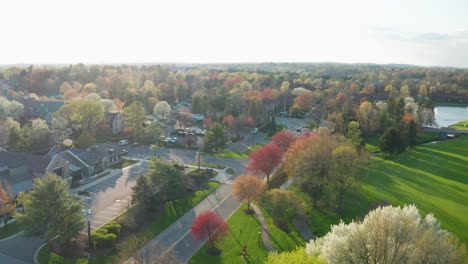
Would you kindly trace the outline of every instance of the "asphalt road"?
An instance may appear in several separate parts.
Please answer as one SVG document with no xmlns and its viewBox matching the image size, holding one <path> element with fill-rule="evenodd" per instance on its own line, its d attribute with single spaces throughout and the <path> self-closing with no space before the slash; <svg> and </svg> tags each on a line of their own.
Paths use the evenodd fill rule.
<svg viewBox="0 0 468 264">
<path fill-rule="evenodd" d="M 14 237 L 3 240 L 0 241 L 0 263 L 5 264 L 27 264 L 34 263 L 34 254 L 38 247 L 45 241 L 42 239 L 31 237 L 25 237 L 20 235 Z"/>
<path fill-rule="evenodd" d="M 221 217 L 226 220 L 236 211 L 240 203 L 232 197 L 230 184 L 222 184 L 218 189 L 167 228 L 155 238 L 149 242 L 141 249 L 134 256 L 125 262 L 128 264 L 133 264 L 140 263 L 134 259 L 139 257 L 146 252 L 151 252 L 152 256 L 156 256 L 160 257 L 171 256 L 172 263 L 186 263 L 203 245 L 205 241 L 198 241 L 194 239 L 190 231 L 190 226 L 197 215 L 203 212 L 213 210 Z"/>
</svg>

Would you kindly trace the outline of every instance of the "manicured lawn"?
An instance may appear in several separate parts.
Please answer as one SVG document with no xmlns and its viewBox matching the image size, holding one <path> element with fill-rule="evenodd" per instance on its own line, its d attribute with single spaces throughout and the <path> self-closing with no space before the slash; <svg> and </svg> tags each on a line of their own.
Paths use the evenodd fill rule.
<svg viewBox="0 0 468 264">
<path fill-rule="evenodd" d="M 462 242 L 468 245 L 468 136 L 456 139 L 443 141 L 433 144 L 422 145 L 407 151 L 395 159 L 388 159 L 384 156 L 377 156 L 373 158 L 367 172 L 363 177 L 355 190 L 347 194 L 345 205 L 344 219 L 348 222 L 365 214 L 370 205 L 375 202 L 388 201 L 394 205 L 415 204 L 424 215 L 432 212 L 441 223 L 442 228 L 449 230 L 460 238 Z M 331 224 L 337 224 L 339 219 L 332 210 L 325 210 L 312 210 L 310 215 L 315 233 L 320 236 L 329 231 Z"/>
<path fill-rule="evenodd" d="M 454 128 L 457 130 L 468 130 L 468 120 L 464 121 L 462 121 L 455 124 L 449 126 L 449 127 Z"/>
<path fill-rule="evenodd" d="M 223 153 L 215 155 L 222 158 L 245 159 L 247 159 L 249 158 L 249 154 L 254 150 L 259 148 L 264 145 L 260 144 L 254 144 L 242 152 L 241 153 L 232 151 L 233 150 L 225 150 Z"/>
<path fill-rule="evenodd" d="M 225 240 L 217 246 L 223 252 L 218 256 L 211 256 L 206 253 L 207 245 L 205 244 L 194 256 L 189 262 L 192 264 L 216 264 L 221 263 L 226 264 L 233 263 L 263 263 L 266 259 L 268 252 L 259 238 L 258 233 L 261 229 L 261 226 L 257 219 L 256 215 L 247 215 L 242 211 L 248 207 L 244 203 L 227 222 L 231 230 L 231 232 Z M 303 246 L 305 241 L 294 231 L 289 234 L 285 233 L 273 225 L 270 215 L 264 210 L 263 211 L 271 236 L 271 241 L 276 250 L 291 250 L 299 246 Z M 245 243 L 249 259 L 245 260 L 241 257 L 242 249 Z"/>
<path fill-rule="evenodd" d="M 226 166 L 218 164 L 214 164 L 206 163 L 201 162 L 200 165 L 202 167 L 212 168 L 217 169 L 222 169 L 226 168 Z M 188 164 L 192 165 L 197 166 L 198 166 L 198 163 L 194 162 L 192 162 Z"/>
<path fill-rule="evenodd" d="M 113 169 L 122 169 L 126 167 L 134 164 L 140 161 L 132 160 L 125 160 L 127 159 L 124 160 L 120 163 L 116 164 L 110 167 Z"/>
<path fill-rule="evenodd" d="M 192 196 L 186 198 L 173 201 L 167 203 L 165 212 L 151 223 L 146 229 L 136 234 L 127 240 L 132 240 L 129 244 L 133 246 L 137 243 L 142 245 L 155 237 L 175 221 L 196 205 L 217 188 L 219 187 L 220 183 L 216 182 L 208 182 L 208 188 L 203 190 L 196 191 Z M 49 247 L 45 246 L 40 250 L 38 258 L 40 264 L 51 264 L 68 263 L 72 264 L 77 263 L 87 263 L 87 259 L 64 259 L 63 257 L 51 252 Z M 114 256 L 118 255 L 118 252 L 113 252 L 111 256 L 103 257 L 93 261 L 93 263 L 111 264 L 116 262 Z M 130 251 L 131 254 L 133 250 L 123 249 L 122 250 Z M 126 258 L 131 255 L 129 255 L 124 257 Z M 120 248 L 126 247 L 124 245 Z"/>
<path fill-rule="evenodd" d="M 269 213 L 265 209 L 261 208 L 263 214 L 267 223 L 268 229 L 270 234 L 270 238 L 273 246 L 278 252 L 287 251 L 291 251 L 297 247 L 301 247 L 305 246 L 306 241 L 302 238 L 300 234 L 295 230 L 292 224 L 289 225 L 291 232 L 287 233 L 277 227 L 273 223 L 273 219 Z"/>
<path fill-rule="evenodd" d="M 0 227 L 0 239 L 6 238 L 15 234 L 22 230 L 18 228 L 16 220 L 15 222 L 12 222 L 8 223 L 7 228 L 7 230 L 5 230 L 5 227 Z M 2 222 L 3 224 L 3 219 Z"/>
</svg>

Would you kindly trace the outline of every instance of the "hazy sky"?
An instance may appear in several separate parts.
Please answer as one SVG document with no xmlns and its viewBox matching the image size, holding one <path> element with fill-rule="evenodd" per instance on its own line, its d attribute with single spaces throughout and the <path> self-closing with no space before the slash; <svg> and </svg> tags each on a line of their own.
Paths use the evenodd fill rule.
<svg viewBox="0 0 468 264">
<path fill-rule="evenodd" d="M 402 0 L 382 1 L 378 0 L 308 1 L 285 0 L 281 1 L 239 0 L 232 1 L 212 0 L 165 0 L 161 1 L 69 0 L 7 0 L 0 3 L 0 64 L 19 63 L 56 63 L 151 62 L 344 62 L 399 63 L 434 66 L 449 66 L 468 67 L 468 0 Z"/>
</svg>

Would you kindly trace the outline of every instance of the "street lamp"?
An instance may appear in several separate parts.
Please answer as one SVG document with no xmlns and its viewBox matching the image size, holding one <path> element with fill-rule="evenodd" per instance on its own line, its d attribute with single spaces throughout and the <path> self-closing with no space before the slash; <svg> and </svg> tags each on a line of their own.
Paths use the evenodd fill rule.
<svg viewBox="0 0 468 264">
<path fill-rule="evenodd" d="M 87 223 L 88 241 L 88 263 L 91 263 L 91 222 L 92 210 L 90 209 L 86 210 L 82 210 L 83 213 L 86 213 Z"/>
<path fill-rule="evenodd" d="M 196 157 L 198 165 L 198 169 L 200 172 L 201 162 L 201 155 L 199 150 L 197 150 L 196 155 Z"/>
</svg>

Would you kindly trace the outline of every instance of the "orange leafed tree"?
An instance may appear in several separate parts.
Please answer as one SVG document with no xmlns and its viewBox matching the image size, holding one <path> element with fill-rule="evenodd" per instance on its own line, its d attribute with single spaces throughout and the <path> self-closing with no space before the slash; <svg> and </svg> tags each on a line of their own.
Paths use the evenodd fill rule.
<svg viewBox="0 0 468 264">
<path fill-rule="evenodd" d="M 224 220 L 219 217 L 216 213 L 211 211 L 207 211 L 198 215 L 192 224 L 191 229 L 192 234 L 196 240 L 202 241 L 206 239 L 208 240 L 211 249 L 215 249 L 215 243 L 223 239 L 227 235 L 229 231 L 228 226 Z"/>
<path fill-rule="evenodd" d="M 267 182 L 269 185 L 269 178 L 271 174 L 274 170 L 281 162 L 283 157 L 283 153 L 280 147 L 274 144 L 268 144 L 256 150 L 251 153 L 249 158 L 248 169 L 250 173 L 260 172 L 265 173 L 267 178 Z"/>
<path fill-rule="evenodd" d="M 251 202 L 256 200 L 260 198 L 265 188 L 265 184 L 263 180 L 251 174 L 244 174 L 237 177 L 232 186 L 233 196 L 238 200 L 247 202 L 247 213 L 251 213 L 250 206 Z"/>
<path fill-rule="evenodd" d="M 313 97 L 312 93 L 308 92 L 307 92 L 300 95 L 294 100 L 294 104 L 298 106 L 299 108 L 303 110 L 307 110 L 311 108 L 313 99 Z"/>
<path fill-rule="evenodd" d="M 7 184 L 3 185 L 0 181 L 0 214 L 1 216 L 2 214 L 4 223 L 5 229 L 7 229 L 8 217 L 12 215 L 13 215 L 16 210 L 16 206 L 14 201 L 14 197 L 11 193 L 10 186 Z"/>
<path fill-rule="evenodd" d="M 119 98 L 114 98 L 113 100 L 117 110 L 120 111 L 122 110 L 125 104 L 126 103 L 122 102 Z"/>
<path fill-rule="evenodd" d="M 295 133 L 289 130 L 285 130 L 277 133 L 272 137 L 272 143 L 277 145 L 284 151 L 286 151 L 291 143 L 294 141 Z"/>
</svg>

